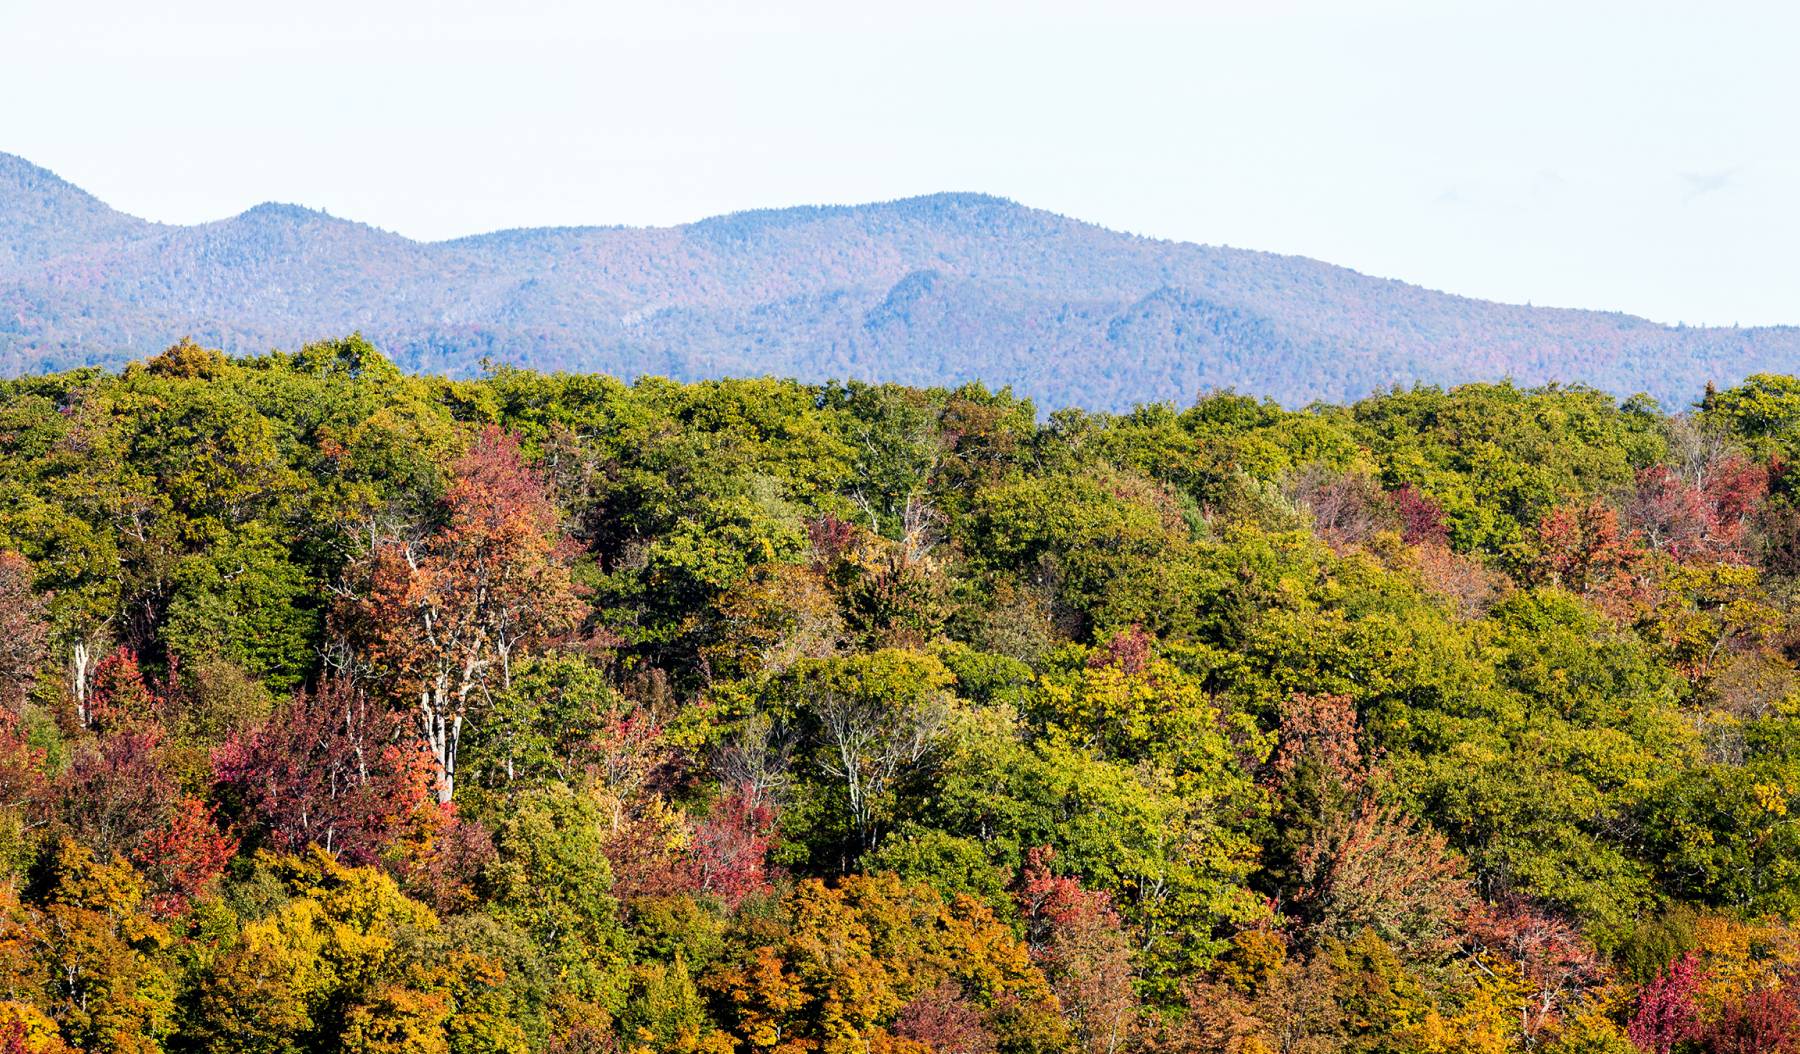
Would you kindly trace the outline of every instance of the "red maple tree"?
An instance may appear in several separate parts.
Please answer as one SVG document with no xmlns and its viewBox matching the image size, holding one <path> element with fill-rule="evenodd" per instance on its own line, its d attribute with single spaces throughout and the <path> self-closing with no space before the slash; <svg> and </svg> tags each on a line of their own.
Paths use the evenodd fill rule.
<svg viewBox="0 0 1800 1054">
<path fill-rule="evenodd" d="M 1643 573 L 1646 554 L 1639 537 L 1622 527 L 1617 511 L 1597 498 L 1585 504 L 1567 504 L 1556 507 L 1540 522 L 1536 544 L 1525 577 L 1535 584 L 1555 585 L 1591 599 L 1614 618 L 1624 618 L 1645 596 Z"/>
<path fill-rule="evenodd" d="M 454 795 L 457 756 L 464 724 L 492 687 L 507 687 L 518 651 L 573 626 L 581 612 L 566 563 L 567 545 L 547 483 L 526 462 L 513 435 L 490 426 L 453 467 L 441 528 L 421 539 L 394 540 L 378 547 L 367 564 L 368 587 L 355 615 L 366 631 L 369 656 L 389 675 L 397 692 L 411 701 L 420 733 L 435 764 L 437 800 L 448 803 Z"/>
<path fill-rule="evenodd" d="M 1045 974 L 1088 1054 L 1111 1054 L 1129 1039 L 1138 1002 L 1132 985 L 1131 946 L 1107 893 L 1084 889 L 1075 878 L 1056 875 L 1049 869 L 1055 854 L 1048 846 L 1029 849 L 1015 894 L 1025 924 L 1029 953 Z"/>
<path fill-rule="evenodd" d="M 1522 1034 L 1532 1041 L 1559 1020 L 1567 1010 L 1608 979 L 1607 968 L 1591 944 L 1569 924 L 1518 898 L 1510 898 L 1492 905 L 1476 902 L 1464 918 L 1464 928 L 1468 936 L 1471 961 L 1479 968 L 1485 968 L 1489 956 L 1500 956 L 1512 963 L 1525 987 L 1517 1008 Z"/>
<path fill-rule="evenodd" d="M 98 732 L 114 730 L 156 718 L 161 708 L 161 700 L 144 675 L 136 651 L 122 645 L 103 657 L 94 668 L 91 687 L 84 702 L 79 704 L 77 716 L 82 728 Z"/>
<path fill-rule="evenodd" d="M 1701 559 L 1747 561 L 1751 517 L 1769 491 L 1769 467 L 1732 456 L 1708 465 L 1698 482 L 1688 478 L 1663 465 L 1650 466 L 1638 474 L 1635 490 L 1625 509 L 1627 521 L 1652 548 L 1662 549 L 1678 560 Z"/>
<path fill-rule="evenodd" d="M 79 743 L 68 767 L 58 776 L 53 789 L 59 815 L 72 829 L 81 832 L 83 843 L 103 854 L 132 854 L 149 833 L 166 822 L 179 797 L 179 788 L 166 763 L 165 731 L 152 720 Z"/>
<path fill-rule="evenodd" d="M 1445 544 L 1449 538 L 1446 514 L 1441 506 L 1425 496 L 1411 484 L 1403 484 L 1388 494 L 1389 501 L 1400 521 L 1403 540 L 1409 544 Z"/>
<path fill-rule="evenodd" d="M 696 888 L 716 896 L 729 908 L 734 908 L 748 896 L 770 890 L 770 880 L 767 858 L 773 843 L 775 812 L 769 804 L 759 804 L 747 790 L 737 788 L 716 802 L 707 817 L 695 827 L 690 856 L 690 866 Z"/>
<path fill-rule="evenodd" d="M 1691 952 L 1671 962 L 1670 967 L 1640 989 L 1635 1012 L 1627 1027 L 1628 1038 L 1640 1049 L 1651 1054 L 1670 1054 L 1680 1044 L 1698 1039 L 1701 1033 L 1700 988 L 1705 976 L 1697 956 Z"/>
<path fill-rule="evenodd" d="M 1702 1047 L 1709 1054 L 1788 1054 L 1800 1048 L 1800 1009 L 1788 988 L 1782 987 L 1753 990 L 1740 999 L 1727 1002 L 1720 1010 L 1718 1017 L 1702 1034 Z"/>
<path fill-rule="evenodd" d="M 312 843 L 351 863 L 371 863 L 397 834 L 409 815 L 428 798 L 433 766 L 398 716 L 371 700 L 364 692 L 342 680 L 331 680 L 315 691 L 303 693 L 259 727 L 234 737 L 215 750 L 213 760 L 215 782 L 235 794 L 277 847 L 294 850 Z"/>
<path fill-rule="evenodd" d="M 178 803 L 162 826 L 149 832 L 133 852 L 132 861 L 149 881 L 151 910 L 155 915 L 165 918 L 183 913 L 223 871 L 237 850 L 238 841 L 222 832 L 216 824 L 212 808 L 199 800 L 187 798 Z"/>
</svg>

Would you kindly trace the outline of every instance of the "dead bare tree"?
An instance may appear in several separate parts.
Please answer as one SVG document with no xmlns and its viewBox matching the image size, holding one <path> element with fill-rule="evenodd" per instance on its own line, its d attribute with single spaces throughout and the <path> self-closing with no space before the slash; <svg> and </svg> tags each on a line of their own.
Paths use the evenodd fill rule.
<svg viewBox="0 0 1800 1054">
<path fill-rule="evenodd" d="M 878 807 L 898 778 L 922 761 L 934 746 L 948 718 L 948 707 L 942 694 L 932 693 L 913 698 L 884 698 L 871 693 L 826 687 L 813 704 L 827 748 L 821 768 L 844 784 L 850 823 L 864 850 L 873 848 L 880 838 Z"/>
<path fill-rule="evenodd" d="M 766 714 L 756 714 L 748 719 L 715 756 L 713 766 L 723 785 L 741 790 L 753 807 L 777 803 L 788 784 L 794 741 L 791 729 Z"/>
</svg>

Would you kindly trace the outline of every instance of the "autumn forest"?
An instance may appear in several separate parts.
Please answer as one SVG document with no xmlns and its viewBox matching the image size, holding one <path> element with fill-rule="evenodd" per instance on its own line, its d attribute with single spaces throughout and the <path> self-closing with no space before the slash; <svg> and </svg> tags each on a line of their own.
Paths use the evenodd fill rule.
<svg viewBox="0 0 1800 1054">
<path fill-rule="evenodd" d="M 604 1054 L 1748 1054 L 1800 1048 L 1800 379 L 1761 374 L 1670 407 L 1578 387 L 1421 387 L 1297 410 L 1229 390 L 1115 415 L 1039 408 L 1004 391 L 748 380 L 679 383 L 491 367 L 476 380 L 407 375 L 360 337 L 235 358 L 187 341 L 140 362 L 0 382 L 0 1052 Z"/>
</svg>

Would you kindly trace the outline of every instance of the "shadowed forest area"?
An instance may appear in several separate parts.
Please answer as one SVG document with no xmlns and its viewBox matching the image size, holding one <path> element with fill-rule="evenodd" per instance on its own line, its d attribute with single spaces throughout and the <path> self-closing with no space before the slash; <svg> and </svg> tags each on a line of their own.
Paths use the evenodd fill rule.
<svg viewBox="0 0 1800 1054">
<path fill-rule="evenodd" d="M 1006 392 L 752 380 L 682 383 L 496 369 L 473 381 L 408 375 L 358 337 L 239 359 L 186 342 L 116 372 L 88 369 L 0 382 L 0 1008 L 0 1051 L 835 1054 L 1294 1054 L 1542 1051 L 1740 1054 L 1800 1050 L 1800 381 L 1766 374 L 1669 409 L 1584 388 L 1424 387 L 1296 411 L 1234 392 L 1117 415 L 1038 411 Z"/>
</svg>

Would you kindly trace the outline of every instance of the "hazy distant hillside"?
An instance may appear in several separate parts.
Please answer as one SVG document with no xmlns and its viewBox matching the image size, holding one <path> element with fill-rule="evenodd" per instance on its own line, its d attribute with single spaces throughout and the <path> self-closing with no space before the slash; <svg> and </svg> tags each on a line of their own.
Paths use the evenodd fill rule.
<svg viewBox="0 0 1800 1054">
<path fill-rule="evenodd" d="M 1494 378 L 1582 381 L 1624 394 L 1646 389 L 1671 405 L 1693 398 L 1707 380 L 1734 381 L 1753 371 L 1800 367 L 1800 329 L 1671 329 L 1621 314 L 1529 308 L 1450 296 L 1300 258 L 1132 237 L 983 195 L 946 194 L 876 205 L 756 211 L 666 229 L 566 228 L 509 231 L 427 244 L 295 206 L 263 205 L 224 221 L 187 227 L 152 224 L 121 214 L 42 169 L 0 153 L 0 371 L 14 373 L 137 358 L 184 335 L 234 351 L 264 350 L 361 329 L 407 367 L 467 374 L 485 357 L 535 366 L 696 377 L 769 373 L 811 379 L 854 377 L 933 385 L 971 379 L 1010 385 L 1044 404 L 1115 408 L 1152 397 L 1187 402 L 1198 390 L 1230 386 L 1295 402 L 1349 399 L 1389 385 Z"/>
<path fill-rule="evenodd" d="M 77 252 L 98 245 L 133 239 L 159 228 L 116 211 L 50 172 L 11 155 L 0 153 L 0 275 L 9 275 L 69 252 Z"/>
</svg>

